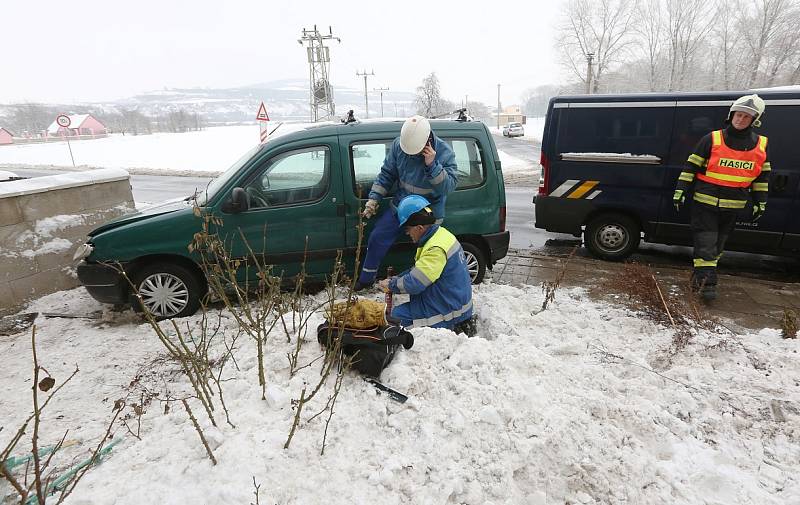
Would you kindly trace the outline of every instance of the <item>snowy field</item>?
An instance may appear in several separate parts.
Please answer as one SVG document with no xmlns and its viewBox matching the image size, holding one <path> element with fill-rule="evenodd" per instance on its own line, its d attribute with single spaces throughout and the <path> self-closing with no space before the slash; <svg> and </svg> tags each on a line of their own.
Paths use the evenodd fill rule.
<svg viewBox="0 0 800 505">
<path fill-rule="evenodd" d="M 197 132 L 177 133 L 158 133 L 149 135 L 131 136 L 113 135 L 101 139 L 70 142 L 78 169 L 103 168 L 123 168 L 132 174 L 195 175 L 215 176 L 227 169 L 258 142 L 258 126 L 240 126 L 214 127 Z M 68 147 L 64 141 L 45 144 L 36 144 L 0 146 L 0 166 L 12 170 L 16 167 L 45 167 L 72 168 Z M 505 175 L 531 172 L 532 165 L 501 151 L 500 155 Z M 275 132 L 273 138 L 306 127 L 309 123 L 284 123 Z"/>
<path fill-rule="evenodd" d="M 212 427 L 197 400 L 189 400 L 219 464 L 213 467 L 180 403 L 172 402 L 168 413 L 157 399 L 145 409 L 139 440 L 117 425 L 114 436 L 123 438 L 104 463 L 90 470 L 67 504 L 255 504 L 253 478 L 260 485 L 261 504 L 595 504 L 800 504 L 800 368 L 796 340 L 783 340 L 775 328 L 733 338 L 701 333 L 668 364 L 664 358 L 672 332 L 620 307 L 590 300 L 581 289 L 562 290 L 547 310 L 539 313 L 543 297 L 539 286 L 515 287 L 485 283 L 474 290 L 480 331 L 475 339 L 436 329 L 414 329 L 415 347 L 398 355 L 381 379 L 412 398 L 405 404 L 395 403 L 353 375 L 346 376 L 327 434 L 326 454 L 320 455 L 327 414 L 311 419 L 325 404 L 332 390 L 332 380 L 308 408 L 288 450 L 283 448 L 293 420 L 292 404 L 306 384 L 317 384 L 320 361 L 289 378 L 286 354 L 295 347 L 280 330 L 271 334 L 267 346 L 267 401 L 260 400 L 254 345 L 243 336 L 237 344 L 236 361 L 224 369 L 222 386 L 234 429 L 217 410 L 218 429 Z M 38 317 L 36 321 L 39 361 L 60 383 L 78 364 L 80 371 L 47 408 L 40 443 L 53 445 L 69 428 L 68 439 L 78 442 L 56 458 L 62 469 L 74 459 L 85 459 L 110 418 L 114 401 L 129 394 L 129 404 L 140 397 L 127 388 L 133 379 L 163 396 L 183 397 L 187 382 L 174 363 L 158 359 L 166 354 L 151 329 L 129 313 L 105 312 L 99 320 Z M 15 357 L 0 367 L 0 446 L 4 445 L 30 410 L 30 333 L 0 338 L 0 354 Z M 48 296 L 34 302 L 28 310 L 88 314 L 100 308 L 81 288 Z M 222 335 L 229 339 L 236 324 L 223 312 L 212 356 L 221 354 Z M 300 355 L 300 363 L 310 363 L 322 353 L 312 332 Z M 197 316 L 179 321 L 182 328 L 197 329 L 201 319 Z M 312 329 L 323 320 L 317 313 L 308 323 Z M 0 483 L 0 498 L 11 490 Z"/>
<path fill-rule="evenodd" d="M 526 125 L 523 125 L 524 131 L 524 135 L 520 137 L 513 137 L 516 139 L 534 143 L 541 143 L 545 121 L 546 118 L 542 117 L 526 117 Z M 489 129 L 493 135 L 502 136 L 502 129 L 503 125 L 501 124 L 499 128 L 495 124 L 489 125 Z"/>
</svg>

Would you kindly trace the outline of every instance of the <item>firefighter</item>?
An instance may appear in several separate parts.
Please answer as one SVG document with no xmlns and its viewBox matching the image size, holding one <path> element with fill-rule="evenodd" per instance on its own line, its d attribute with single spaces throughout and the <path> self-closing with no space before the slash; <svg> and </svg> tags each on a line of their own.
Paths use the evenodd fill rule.
<svg viewBox="0 0 800 505">
<path fill-rule="evenodd" d="M 379 267 L 387 251 L 403 231 L 397 219 L 396 206 L 403 197 L 412 194 L 424 196 L 429 202 L 437 222 L 441 223 L 444 217 L 446 196 L 457 186 L 457 167 L 454 153 L 448 144 L 433 134 L 428 119 L 417 115 L 406 119 L 402 127 L 400 137 L 395 139 L 372 186 L 362 216 L 367 219 L 376 214 L 380 200 L 396 187 L 391 208 L 379 216 L 369 237 L 364 260 L 355 290 L 360 290 L 373 285 Z"/>
<path fill-rule="evenodd" d="M 409 302 L 394 306 L 390 317 L 406 327 L 426 326 L 446 328 L 460 331 L 461 327 L 470 323 L 473 311 L 471 281 L 462 247 L 454 235 L 436 223 L 436 218 L 427 199 L 418 195 L 408 195 L 398 204 L 397 217 L 406 234 L 418 245 L 414 267 L 397 276 L 380 281 L 378 285 L 383 291 L 410 294 Z M 465 326 L 465 333 L 470 334 Z"/>
<path fill-rule="evenodd" d="M 757 94 L 739 97 L 730 108 L 724 129 L 711 132 L 699 141 L 679 177 L 673 199 L 676 211 L 680 210 L 688 191 L 694 190 L 691 212 L 691 225 L 694 247 L 693 272 L 691 284 L 693 291 L 698 292 L 705 301 L 716 299 L 717 274 L 716 269 L 726 241 L 734 227 L 738 212 L 746 207 L 749 201 L 753 202 L 752 221 L 757 221 L 766 211 L 769 177 L 771 169 L 768 153 L 768 138 L 753 131 L 761 125 L 760 119 L 765 109 L 765 103 Z"/>
</svg>

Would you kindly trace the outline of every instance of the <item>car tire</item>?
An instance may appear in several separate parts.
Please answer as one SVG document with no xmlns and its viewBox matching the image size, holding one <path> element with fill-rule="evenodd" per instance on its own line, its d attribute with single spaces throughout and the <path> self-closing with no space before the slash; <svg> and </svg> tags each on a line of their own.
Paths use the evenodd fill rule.
<svg viewBox="0 0 800 505">
<path fill-rule="evenodd" d="M 588 222 L 584 231 L 584 243 L 588 250 L 595 256 L 602 259 L 612 261 L 621 261 L 631 255 L 638 247 L 640 240 L 640 226 L 634 219 L 623 214 L 615 213 L 606 213 L 593 218 Z"/>
<path fill-rule="evenodd" d="M 157 320 L 189 316 L 197 312 L 200 306 L 200 300 L 205 294 L 205 287 L 196 273 L 178 263 L 165 263 L 152 263 L 144 266 L 135 273 L 133 283 L 139 296 L 133 295 L 132 304 L 135 310 L 143 312 L 145 307 Z"/>
<path fill-rule="evenodd" d="M 480 284 L 484 278 L 487 266 L 486 258 L 482 249 L 470 242 L 462 242 L 461 244 L 464 251 L 468 272 L 469 271 L 472 284 Z"/>
</svg>

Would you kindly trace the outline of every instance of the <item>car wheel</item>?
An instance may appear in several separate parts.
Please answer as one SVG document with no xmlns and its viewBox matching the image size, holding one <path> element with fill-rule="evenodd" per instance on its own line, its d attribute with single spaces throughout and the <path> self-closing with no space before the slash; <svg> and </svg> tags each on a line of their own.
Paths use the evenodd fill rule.
<svg viewBox="0 0 800 505">
<path fill-rule="evenodd" d="M 134 283 L 139 298 L 134 297 L 134 308 L 139 311 L 146 309 L 157 319 L 165 319 L 192 315 L 199 309 L 201 297 L 205 294 L 203 284 L 195 273 L 183 266 L 173 263 L 154 263 L 145 266 L 136 273 Z"/>
<path fill-rule="evenodd" d="M 584 241 L 586 246 L 593 255 L 602 259 L 613 261 L 620 261 L 631 255 L 638 247 L 640 240 L 640 226 L 635 220 L 623 214 L 607 213 L 593 218 L 586 226 L 584 233 Z"/>
<path fill-rule="evenodd" d="M 469 242 L 462 242 L 461 244 L 464 251 L 467 268 L 469 272 L 472 283 L 477 284 L 481 283 L 485 275 L 486 269 L 486 261 L 484 252 L 477 246 Z"/>
</svg>

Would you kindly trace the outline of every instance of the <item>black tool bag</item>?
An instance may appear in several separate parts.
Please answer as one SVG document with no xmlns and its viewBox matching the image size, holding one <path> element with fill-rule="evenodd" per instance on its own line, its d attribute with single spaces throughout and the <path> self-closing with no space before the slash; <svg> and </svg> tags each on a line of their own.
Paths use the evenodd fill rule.
<svg viewBox="0 0 800 505">
<path fill-rule="evenodd" d="M 352 368 L 367 376 L 378 378 L 381 372 L 392 360 L 396 351 L 401 345 L 406 349 L 410 349 L 414 343 L 413 335 L 400 326 L 391 325 L 387 326 L 378 326 L 372 329 L 360 330 L 346 328 L 342 329 L 335 325 L 331 326 L 326 322 L 319 325 L 318 330 L 318 342 L 328 348 L 333 348 L 341 330 L 342 352 L 345 356 L 353 357 Z"/>
</svg>

